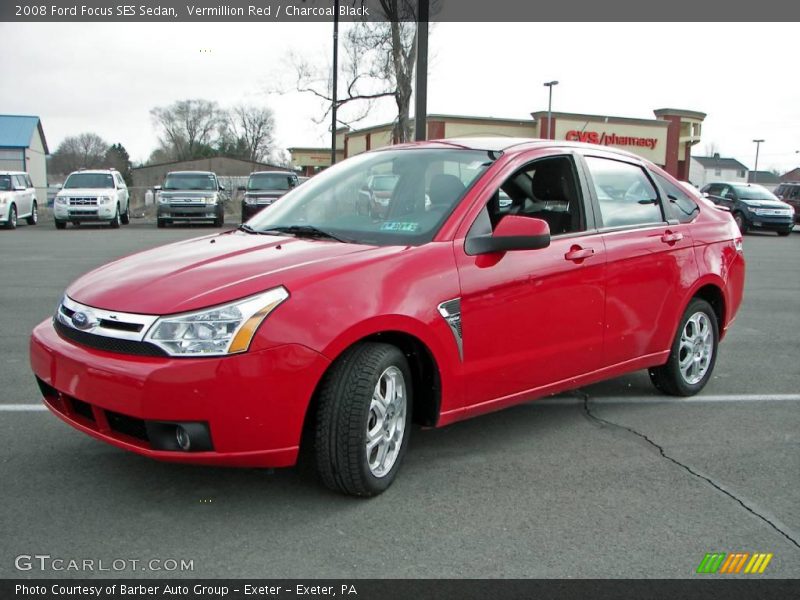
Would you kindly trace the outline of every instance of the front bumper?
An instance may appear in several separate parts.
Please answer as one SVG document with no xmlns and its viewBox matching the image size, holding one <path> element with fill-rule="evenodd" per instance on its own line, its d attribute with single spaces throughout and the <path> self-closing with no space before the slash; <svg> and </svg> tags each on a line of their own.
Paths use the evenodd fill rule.
<svg viewBox="0 0 800 600">
<path fill-rule="evenodd" d="M 49 320 L 35 327 L 30 340 L 30 362 L 44 396 L 45 405 L 57 416 L 78 430 L 115 446 L 159 460 L 197 464 L 251 467 L 280 467 L 293 465 L 296 461 L 305 415 L 316 385 L 329 365 L 329 360 L 302 345 L 289 344 L 258 351 L 223 357 L 193 358 L 150 357 L 126 355 L 92 349 L 61 338 Z M 149 437 L 156 428 L 169 423 L 202 423 L 210 433 L 211 450 L 163 450 L 163 444 Z"/>
<path fill-rule="evenodd" d="M 157 218 L 172 221 L 205 221 L 214 220 L 222 216 L 223 210 L 221 205 L 205 205 L 189 206 L 162 204 L 157 208 Z"/>
<path fill-rule="evenodd" d="M 55 205 L 53 212 L 54 218 L 60 221 L 70 221 L 74 222 L 81 221 L 112 221 L 116 210 L 116 205 L 112 204 L 106 205 L 82 206 Z"/>
<path fill-rule="evenodd" d="M 242 203 L 242 222 L 249 220 L 253 216 L 274 203 L 274 201 L 270 201 L 269 203 L 265 203 L 252 205 L 244 203 Z"/>
<path fill-rule="evenodd" d="M 746 215 L 747 222 L 751 228 L 763 229 L 773 231 L 784 231 L 791 230 L 794 226 L 794 216 L 763 216 L 757 215 L 749 211 Z"/>
</svg>

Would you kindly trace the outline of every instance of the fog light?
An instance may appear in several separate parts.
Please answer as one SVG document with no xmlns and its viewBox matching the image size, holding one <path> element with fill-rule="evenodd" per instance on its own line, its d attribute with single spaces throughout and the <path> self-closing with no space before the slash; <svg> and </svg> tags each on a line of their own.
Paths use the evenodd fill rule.
<svg viewBox="0 0 800 600">
<path fill-rule="evenodd" d="M 179 447 L 184 451 L 189 451 L 191 446 L 191 442 L 190 437 L 187 431 L 181 426 L 177 426 L 175 432 L 176 437 L 176 441 Z"/>
</svg>

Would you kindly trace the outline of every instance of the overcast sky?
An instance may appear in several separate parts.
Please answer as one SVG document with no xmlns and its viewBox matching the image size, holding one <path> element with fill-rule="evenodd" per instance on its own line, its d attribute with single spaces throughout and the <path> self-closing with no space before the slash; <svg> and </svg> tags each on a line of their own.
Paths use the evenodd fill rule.
<svg viewBox="0 0 800 600">
<path fill-rule="evenodd" d="M 800 164 L 800 88 L 790 74 L 797 59 L 797 24 L 633 24 L 445 23 L 436 25 L 432 34 L 428 108 L 431 113 L 519 118 L 547 108 L 547 90 L 541 83 L 555 78 L 561 82 L 554 90 L 553 110 L 652 119 L 654 108 L 669 107 L 707 112 L 702 141 L 693 152 L 701 156 L 712 142 L 724 156 L 732 156 L 752 168 L 755 155 L 754 138 L 764 138 L 758 168 L 787 170 Z M 204 98 L 228 106 L 241 102 L 269 104 L 277 115 L 279 146 L 328 145 L 327 128 L 312 121 L 322 113 L 317 100 L 295 93 L 267 94 L 268 90 L 293 86 L 285 58 L 289 50 L 324 64 L 329 58 L 332 25 L 287 23 L 207 24 L 183 23 L 135 24 L 18 24 L 0 23 L 0 113 L 40 115 L 51 152 L 66 136 L 92 130 L 111 143 L 123 143 L 134 161 L 145 161 L 158 142 L 148 111 L 184 98 Z M 388 99 L 375 108 L 362 127 L 392 120 L 395 103 Z"/>
</svg>

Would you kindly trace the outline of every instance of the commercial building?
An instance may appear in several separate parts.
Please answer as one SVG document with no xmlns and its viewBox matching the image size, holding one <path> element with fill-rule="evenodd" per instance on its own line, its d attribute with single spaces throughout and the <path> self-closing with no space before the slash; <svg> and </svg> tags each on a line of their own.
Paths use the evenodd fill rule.
<svg viewBox="0 0 800 600">
<path fill-rule="evenodd" d="M 434 114 L 427 116 L 427 139 L 442 139 L 458 137 L 489 136 L 543 138 L 588 142 L 628 150 L 652 161 L 680 179 L 688 180 L 691 157 L 691 147 L 700 141 L 702 123 L 706 115 L 701 112 L 668 108 L 654 110 L 655 119 L 643 119 L 598 115 L 541 111 L 532 113 L 531 119 L 508 119 Z M 392 144 L 393 123 L 356 130 L 339 130 L 341 142 L 337 144 L 343 158 Z M 311 174 L 330 165 L 330 149 L 318 148 L 290 148 L 293 164 L 306 174 Z M 318 161 L 312 165 L 310 160 L 312 153 Z"/>
<path fill-rule="evenodd" d="M 46 157 L 49 153 L 40 118 L 36 116 L 14 115 L 0 115 L 0 170 L 25 171 L 29 173 L 35 187 L 43 190 L 47 188 L 47 174 Z"/>
</svg>

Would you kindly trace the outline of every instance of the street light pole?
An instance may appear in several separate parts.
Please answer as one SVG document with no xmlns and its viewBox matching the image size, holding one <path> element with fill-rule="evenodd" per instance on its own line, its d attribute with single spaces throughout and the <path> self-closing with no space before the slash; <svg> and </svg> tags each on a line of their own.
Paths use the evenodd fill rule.
<svg viewBox="0 0 800 600">
<path fill-rule="evenodd" d="M 757 183 L 758 169 L 758 163 L 760 144 L 764 142 L 764 139 L 756 139 L 752 141 L 756 144 L 756 148 L 755 165 L 753 177 L 753 183 Z"/>
<path fill-rule="evenodd" d="M 547 124 L 548 122 L 548 134 L 547 139 L 555 139 L 552 130 L 552 97 L 553 87 L 559 83 L 558 81 L 554 80 L 552 81 L 546 82 L 542 85 L 549 88 L 548 113 Z"/>
<path fill-rule="evenodd" d="M 417 53 L 415 99 L 415 141 L 422 141 L 427 139 L 427 88 L 428 66 L 429 8 L 429 0 L 418 0 L 417 30 Z"/>
</svg>

